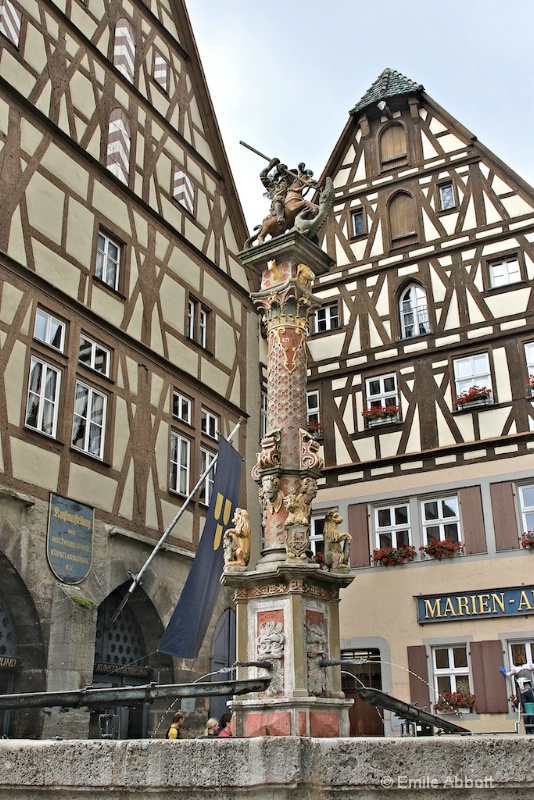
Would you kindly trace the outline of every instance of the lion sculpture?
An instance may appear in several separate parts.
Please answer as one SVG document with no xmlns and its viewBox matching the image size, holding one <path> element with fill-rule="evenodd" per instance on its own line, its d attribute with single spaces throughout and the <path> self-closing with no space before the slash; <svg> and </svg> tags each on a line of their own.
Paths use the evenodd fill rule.
<svg viewBox="0 0 534 800">
<path fill-rule="evenodd" d="M 238 566 L 243 567 L 248 565 L 250 554 L 250 537 L 251 529 L 248 511 L 236 507 L 232 521 L 235 527 L 227 530 L 224 535 L 224 554 L 225 568 L 228 567 Z"/>
<path fill-rule="evenodd" d="M 348 566 L 349 550 L 352 537 L 349 533 L 340 533 L 338 526 L 344 521 L 337 508 L 329 511 L 325 514 L 324 529 L 324 555 L 325 563 L 329 568 L 334 569 Z"/>
</svg>

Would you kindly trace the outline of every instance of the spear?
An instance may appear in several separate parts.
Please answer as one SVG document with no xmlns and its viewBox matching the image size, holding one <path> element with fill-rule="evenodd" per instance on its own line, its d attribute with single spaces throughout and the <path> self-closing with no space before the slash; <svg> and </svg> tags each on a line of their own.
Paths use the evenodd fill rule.
<svg viewBox="0 0 534 800">
<path fill-rule="evenodd" d="M 238 142 L 243 146 L 262 158 L 269 162 L 273 159 L 268 157 L 267 156 L 248 144 L 243 141 Z"/>
</svg>

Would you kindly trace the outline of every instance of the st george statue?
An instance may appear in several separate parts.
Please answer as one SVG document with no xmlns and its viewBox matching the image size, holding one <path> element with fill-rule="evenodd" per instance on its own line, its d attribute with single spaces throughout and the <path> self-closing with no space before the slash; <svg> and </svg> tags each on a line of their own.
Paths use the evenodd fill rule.
<svg viewBox="0 0 534 800">
<path fill-rule="evenodd" d="M 331 179 L 327 178 L 320 194 L 318 204 L 305 198 L 304 194 L 310 190 L 319 188 L 311 170 L 305 168 L 305 163 L 300 163 L 297 170 L 290 169 L 277 158 L 269 159 L 258 151 L 241 141 L 244 146 L 266 159 L 269 163 L 260 173 L 260 180 L 266 191 L 266 195 L 270 200 L 270 212 L 263 220 L 262 224 L 255 227 L 255 233 L 245 242 L 244 249 L 250 249 L 255 241 L 259 245 L 264 244 L 266 236 L 277 237 L 294 228 L 311 240 L 316 241 L 318 231 L 326 219 L 333 203 L 334 193 Z"/>
</svg>

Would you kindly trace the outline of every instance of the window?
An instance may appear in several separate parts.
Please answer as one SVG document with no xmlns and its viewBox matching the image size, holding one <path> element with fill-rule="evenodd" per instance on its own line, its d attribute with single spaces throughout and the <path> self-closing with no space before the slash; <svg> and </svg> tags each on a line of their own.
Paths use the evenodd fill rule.
<svg viewBox="0 0 534 800">
<path fill-rule="evenodd" d="M 201 412 L 201 429 L 204 434 L 212 438 L 217 439 L 219 428 L 219 417 L 202 407 Z"/>
<path fill-rule="evenodd" d="M 519 486 L 519 495 L 523 528 L 524 531 L 530 531 L 534 530 L 534 484 Z"/>
<path fill-rule="evenodd" d="M 82 364 L 108 377 L 109 378 L 111 354 L 109 350 L 82 333 L 80 337 L 79 362 Z"/>
<path fill-rule="evenodd" d="M 19 46 L 22 16 L 10 0 L 0 0 L 0 33 L 4 36 L 13 44 L 17 47 Z"/>
<path fill-rule="evenodd" d="M 200 489 L 199 499 L 202 504 L 209 505 L 213 489 L 216 468 L 214 467 L 208 474 Z M 201 447 L 200 452 L 200 474 L 202 475 L 214 461 L 217 455 Z"/>
<path fill-rule="evenodd" d="M 491 288 L 497 288 L 509 285 L 521 281 L 522 277 L 517 254 L 503 258 L 488 262 L 488 269 Z"/>
<path fill-rule="evenodd" d="M 384 129 L 380 137 L 379 149 L 380 153 L 380 160 L 383 167 L 391 168 L 406 163 L 407 159 L 407 147 L 406 132 L 403 126 L 399 123 L 393 123 Z"/>
<path fill-rule="evenodd" d="M 261 392 L 260 424 L 260 441 L 264 439 L 267 433 L 267 393 L 266 389 L 262 389 Z"/>
<path fill-rule="evenodd" d="M 194 341 L 202 347 L 206 349 L 208 345 L 208 335 L 209 311 L 199 301 L 190 298 L 188 302 L 187 334 L 189 339 Z"/>
<path fill-rule="evenodd" d="M 104 433 L 107 399 L 105 395 L 93 388 L 77 380 L 76 385 L 72 439 L 72 446 L 102 460 L 104 449 Z"/>
<path fill-rule="evenodd" d="M 135 52 L 135 45 L 133 32 L 131 24 L 126 19 L 122 18 L 116 23 L 113 61 L 114 65 L 126 78 L 129 82 L 133 82 L 134 76 Z"/>
<path fill-rule="evenodd" d="M 417 242 L 416 213 L 414 198 L 409 194 L 405 192 L 399 192 L 391 200 L 388 206 L 388 214 L 391 236 L 392 246 L 401 246 Z"/>
<path fill-rule="evenodd" d="M 527 387 L 531 394 L 534 395 L 534 341 L 529 343 L 525 344 L 525 357 L 527 369 L 528 376 L 527 381 Z"/>
<path fill-rule="evenodd" d="M 310 531 L 309 535 L 310 541 L 310 549 L 312 553 L 312 556 L 318 556 L 320 558 L 324 551 L 324 528 L 325 516 L 312 516 L 310 519 Z"/>
<path fill-rule="evenodd" d="M 534 663 L 534 640 L 526 640 L 509 643 L 509 663 L 514 664 L 517 657 L 522 656 L 525 660 L 526 663 Z"/>
<path fill-rule="evenodd" d="M 114 241 L 103 232 L 99 232 L 98 237 L 95 276 L 114 290 L 118 290 L 121 248 L 119 244 Z"/>
<path fill-rule="evenodd" d="M 379 413 L 383 409 L 387 409 L 398 406 L 397 381 L 395 373 L 374 377 L 366 380 L 367 410 L 377 409 Z"/>
<path fill-rule="evenodd" d="M 168 92 L 169 78 L 169 66 L 166 60 L 159 53 L 155 53 L 154 60 L 153 75 L 154 79 L 165 92 Z"/>
<path fill-rule="evenodd" d="M 410 511 L 407 502 L 402 504 L 380 507 L 374 509 L 374 516 L 376 543 L 378 549 L 389 547 L 396 548 L 411 545 Z"/>
<path fill-rule="evenodd" d="M 173 176 L 173 181 L 172 194 L 174 199 L 187 211 L 192 215 L 194 212 L 194 206 L 195 194 L 194 185 L 192 181 L 184 171 L 177 167 L 174 169 Z"/>
<path fill-rule="evenodd" d="M 467 648 L 464 643 L 450 646 L 440 646 L 432 648 L 432 660 L 434 676 L 434 687 L 437 695 L 442 695 L 446 692 L 456 692 L 462 695 L 466 695 L 471 692 Z"/>
<path fill-rule="evenodd" d="M 485 388 L 491 392 L 492 384 L 488 353 L 482 353 L 476 355 L 454 360 L 454 367 L 455 385 L 457 400 L 462 397 L 468 397 L 467 403 L 472 404 L 481 402 L 483 398 L 477 397 L 477 392 L 469 392 L 475 388 L 481 389 Z"/>
<path fill-rule="evenodd" d="M 106 165 L 109 171 L 113 174 L 121 181 L 126 184 L 128 183 L 130 152 L 130 128 L 128 119 L 125 113 L 120 109 L 116 108 L 111 112 L 110 117 L 108 130 L 107 161 Z"/>
<path fill-rule="evenodd" d="M 64 352 L 66 325 L 62 322 L 48 313 L 39 308 L 36 311 L 34 330 L 34 338 L 52 347 L 60 352 Z"/>
<path fill-rule="evenodd" d="M 428 306 L 425 292 L 422 287 L 416 284 L 412 284 L 402 292 L 400 300 L 400 309 L 401 331 L 403 338 L 409 338 L 422 335 L 429 333 L 428 312 Z"/>
<path fill-rule="evenodd" d="M 446 183 L 440 184 L 438 188 L 439 192 L 439 207 L 441 211 L 449 210 L 454 208 L 456 204 L 455 202 L 454 191 L 452 182 L 448 182 Z"/>
<path fill-rule="evenodd" d="M 187 397 L 178 392 L 173 392 L 172 407 L 172 412 L 173 416 L 189 425 L 191 424 L 192 410 L 192 401 Z"/>
<path fill-rule="evenodd" d="M 56 436 L 61 373 L 58 369 L 37 358 L 32 357 L 31 361 L 29 381 L 25 425 L 33 429 L 52 437 Z"/>
<path fill-rule="evenodd" d="M 307 423 L 308 431 L 316 436 L 316 438 L 321 438 L 322 434 L 321 416 L 320 409 L 320 397 L 318 389 L 313 391 L 307 392 L 306 396 L 307 414 Z"/>
<path fill-rule="evenodd" d="M 170 486 L 171 490 L 183 495 L 187 495 L 189 491 L 190 455 L 190 440 L 172 432 L 170 446 Z"/>
<path fill-rule="evenodd" d="M 424 544 L 428 544 L 433 539 L 439 541 L 448 540 L 452 542 L 460 542 L 460 528 L 459 507 L 458 498 L 455 496 L 446 497 L 431 499 L 422 501 L 422 520 L 424 540 Z"/>
<path fill-rule="evenodd" d="M 329 303 L 317 310 L 315 320 L 315 331 L 319 333 L 340 328 L 340 322 L 338 302 Z"/>
<path fill-rule="evenodd" d="M 366 229 L 364 213 L 363 209 L 359 209 L 351 212 L 352 228 L 352 235 L 355 237 L 361 236 L 366 233 Z"/>
</svg>

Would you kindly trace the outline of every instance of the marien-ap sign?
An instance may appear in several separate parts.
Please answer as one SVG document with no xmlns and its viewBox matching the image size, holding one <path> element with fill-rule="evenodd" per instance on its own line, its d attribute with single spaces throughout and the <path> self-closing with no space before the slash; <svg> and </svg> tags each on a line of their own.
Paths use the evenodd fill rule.
<svg viewBox="0 0 534 800">
<path fill-rule="evenodd" d="M 91 567 L 93 544 L 93 525 L 94 509 L 90 507 L 51 492 L 50 498 L 48 531 L 47 538 L 47 556 L 50 567 L 55 575 L 63 582 L 71 584 L 80 583 L 87 575 Z"/>
<path fill-rule="evenodd" d="M 523 586 L 514 588 L 484 590 L 465 593 L 443 594 L 417 597 L 418 623 L 422 624 L 434 622 L 459 621 L 507 616 L 534 614 L 534 586 Z"/>
</svg>

